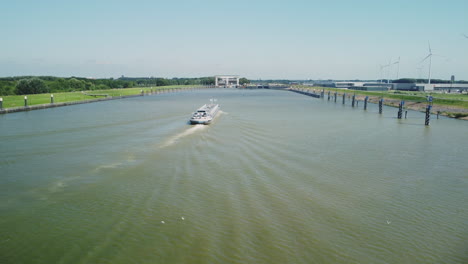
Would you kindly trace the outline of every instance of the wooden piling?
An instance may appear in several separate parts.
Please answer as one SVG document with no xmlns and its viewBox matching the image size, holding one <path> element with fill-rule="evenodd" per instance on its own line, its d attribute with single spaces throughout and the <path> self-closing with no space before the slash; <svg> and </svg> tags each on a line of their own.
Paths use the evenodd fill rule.
<svg viewBox="0 0 468 264">
<path fill-rule="evenodd" d="M 345 102 L 345 98 L 346 94 L 344 92 L 343 94 L 342 103 L 344 106 Z"/>
<path fill-rule="evenodd" d="M 367 110 L 368 96 L 366 96 L 364 102 L 364 110 Z"/>
<path fill-rule="evenodd" d="M 398 111 L 397 118 L 400 119 L 402 118 L 402 113 L 404 102 L 405 101 L 401 101 L 399 105 L 399 109 Z"/>
<path fill-rule="evenodd" d="M 382 114 L 383 102 L 384 99 L 382 97 L 379 101 L 379 114 Z"/>
<path fill-rule="evenodd" d="M 427 105 L 425 115 L 425 125 L 428 126 L 429 126 L 430 122 L 430 112 L 432 107 L 431 105 Z"/>
</svg>

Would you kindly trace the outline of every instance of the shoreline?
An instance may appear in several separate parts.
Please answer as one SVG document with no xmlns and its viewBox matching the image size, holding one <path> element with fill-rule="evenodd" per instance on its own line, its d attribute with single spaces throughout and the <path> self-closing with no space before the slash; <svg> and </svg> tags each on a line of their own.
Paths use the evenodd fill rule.
<svg viewBox="0 0 468 264">
<path fill-rule="evenodd" d="M 119 95 L 114 96 L 99 94 L 98 95 L 92 94 L 86 94 L 92 96 L 107 96 L 103 98 L 97 98 L 93 99 L 72 101 L 37 104 L 25 106 L 14 107 L 4 108 L 0 108 L 0 115 L 4 114 L 20 112 L 37 110 L 51 108 L 67 106 L 79 104 L 93 103 L 96 102 L 121 99 L 135 97 L 153 95 L 168 93 L 184 90 L 200 89 L 205 87 L 178 87 L 176 88 L 148 89 L 143 90 L 135 94 Z"/>
<path fill-rule="evenodd" d="M 422 112 L 426 111 L 427 102 L 422 102 L 403 100 L 391 98 L 383 96 L 368 95 L 368 102 L 377 104 L 382 97 L 384 100 L 384 105 L 398 108 L 400 101 L 406 101 L 403 109 L 407 109 Z M 468 120 L 468 109 L 463 107 L 446 105 L 437 104 L 433 103 L 431 111 L 431 114 L 436 114 L 439 112 L 440 116 L 445 116 L 451 118 L 462 120 Z M 322 89 L 318 90 L 309 88 L 292 88 L 292 87 L 287 90 L 295 90 L 311 92 L 320 96 Z M 347 92 L 337 92 L 337 96 L 347 95 L 349 101 L 354 91 L 352 90 L 347 90 Z M 356 100 L 360 101 L 364 101 L 366 95 L 356 94 Z M 325 98 L 327 93 L 324 94 Z"/>
<path fill-rule="evenodd" d="M 432 107 L 431 114 L 437 114 L 438 111 L 440 115 L 452 118 L 463 120 L 468 120 L 468 113 L 468 109 L 452 106 L 433 104 Z M 428 104 L 419 102 L 409 101 L 405 101 L 405 105 L 404 105 L 403 109 L 407 109 L 421 112 L 425 112 Z M 394 99 L 390 98 L 384 98 L 384 105 L 395 107 L 398 107 L 401 100 Z M 381 97 L 369 96 L 369 102 L 376 103 L 380 100 Z M 364 101 L 365 96 L 356 96 L 360 100 Z M 466 114 L 467 116 L 456 117 L 457 114 Z"/>
<path fill-rule="evenodd" d="M 128 98 L 133 97 L 143 96 L 143 94 L 140 94 L 136 95 L 130 95 L 114 97 L 110 97 L 95 99 L 79 101 L 61 102 L 57 103 L 41 104 L 28 106 L 18 107 L 6 108 L 0 109 L 0 114 L 5 114 L 18 112 L 31 111 L 35 110 L 51 108 L 67 106 L 79 104 L 83 104 L 96 102 L 112 100 Z"/>
</svg>

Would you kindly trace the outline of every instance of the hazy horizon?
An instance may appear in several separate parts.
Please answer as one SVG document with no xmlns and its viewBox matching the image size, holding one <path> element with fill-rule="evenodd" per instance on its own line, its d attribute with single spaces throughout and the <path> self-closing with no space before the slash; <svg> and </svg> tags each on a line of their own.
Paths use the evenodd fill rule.
<svg viewBox="0 0 468 264">
<path fill-rule="evenodd" d="M 0 76 L 0 78 L 7 78 L 30 77 L 44 77 L 67 78 L 74 78 L 97 79 L 118 79 L 122 77 L 126 78 L 139 79 L 151 78 L 178 79 L 193 79 L 200 78 L 213 77 L 215 76 L 196 76 L 192 77 L 180 76 L 167 77 L 153 76 L 121 76 L 113 77 L 115 76 L 105 77 L 101 77 L 97 78 L 93 77 L 77 76 L 73 75 L 67 76 L 41 75 L 16 75 L 14 76 Z M 380 79 L 361 79 L 357 78 L 351 79 L 336 79 L 331 78 L 325 79 L 317 78 L 319 79 L 283 79 L 285 78 L 279 79 L 280 78 L 272 79 L 259 78 L 257 79 L 251 79 L 247 78 L 248 80 L 257 82 L 258 81 L 302 81 L 306 82 L 311 81 L 358 81 L 356 82 L 364 81 L 362 82 L 371 81 L 375 81 L 380 82 Z M 427 78 L 402 77 L 398 79 L 416 79 L 427 80 Z M 450 78 L 442 79 L 435 78 L 431 78 L 431 80 L 435 80 L 450 81 Z M 467 80 L 458 79 L 454 81 L 468 81 Z M 381 80 L 384 82 L 388 81 L 388 79 Z M 390 79 L 390 81 L 394 81 L 397 79 Z M 243 76 L 238 76 L 241 78 L 246 78 Z"/>
<path fill-rule="evenodd" d="M 468 36 L 468 23 L 465 12 L 468 8 L 468 1 L 452 1 L 448 3 L 436 1 L 415 2 L 399 1 L 386 2 L 366 1 L 340 1 L 331 3 L 293 0 L 286 3 L 279 1 L 200 1 L 196 3 L 184 0 L 174 2 L 140 1 L 130 4 L 124 1 L 83 1 L 71 3 L 46 0 L 41 2 L 29 1 L 4 3 L 0 21 L 4 26 L 2 32 L 4 37 L 0 51 L 0 77 L 36 75 L 45 76 L 108 78 L 124 76 L 177 78 L 211 76 L 223 74 L 234 74 L 254 80 L 262 79 L 316 80 L 320 79 L 355 80 L 377 80 L 381 78 L 380 65 L 393 64 L 382 72 L 383 78 L 397 79 L 397 61 L 400 56 L 399 78 L 428 78 L 428 60 L 420 63 L 428 54 L 428 41 L 434 54 L 432 58 L 432 79 L 449 79 L 452 74 L 458 80 L 468 80 Z"/>
</svg>

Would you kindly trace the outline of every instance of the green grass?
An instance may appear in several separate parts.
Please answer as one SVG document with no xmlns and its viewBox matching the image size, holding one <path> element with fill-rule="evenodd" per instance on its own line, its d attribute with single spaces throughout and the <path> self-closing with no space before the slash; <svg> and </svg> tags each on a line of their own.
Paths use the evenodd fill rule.
<svg viewBox="0 0 468 264">
<path fill-rule="evenodd" d="M 429 93 L 413 91 L 371 91 L 349 90 L 325 87 L 293 86 L 296 88 L 302 88 L 320 90 L 325 89 L 325 91 L 329 91 L 343 93 L 360 95 L 369 96 L 373 96 L 407 101 L 414 102 L 427 102 L 426 96 L 431 95 L 433 96 L 433 104 L 436 105 L 454 106 L 468 109 L 468 94 L 449 94 Z"/>
<path fill-rule="evenodd" d="M 53 93 L 54 97 L 54 103 L 70 102 L 75 101 L 93 100 L 94 99 L 102 98 L 105 96 L 98 96 L 96 97 L 91 95 L 101 95 L 118 96 L 135 95 L 141 93 L 141 89 L 145 92 L 149 91 L 152 89 L 149 87 L 139 88 L 114 89 L 100 90 L 84 91 L 84 93 L 80 92 Z M 24 95 L 16 95 L 14 96 L 1 96 L 3 99 L 3 108 L 21 107 L 24 106 Z M 51 93 L 45 94 L 39 94 L 27 95 L 28 101 L 28 105 L 49 104 L 51 101 Z M 168 86 L 152 87 L 153 90 L 159 90 L 176 89 L 192 87 L 194 86 L 181 86 Z"/>
</svg>

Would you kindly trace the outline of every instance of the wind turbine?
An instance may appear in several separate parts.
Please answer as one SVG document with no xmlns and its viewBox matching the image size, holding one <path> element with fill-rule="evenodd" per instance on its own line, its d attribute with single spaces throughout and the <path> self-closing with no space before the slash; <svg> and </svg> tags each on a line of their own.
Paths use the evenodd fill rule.
<svg viewBox="0 0 468 264">
<path fill-rule="evenodd" d="M 398 57 L 398 61 L 394 62 L 393 65 L 396 64 L 398 64 L 397 69 L 396 79 L 398 80 L 399 74 L 400 61 L 400 57 Z"/>
<path fill-rule="evenodd" d="M 421 70 L 422 72 L 423 66 L 419 66 L 421 67 L 417 67 L 418 73 L 418 79 L 421 79 L 422 77 Z"/>
<path fill-rule="evenodd" d="M 431 67 L 432 55 L 433 55 L 430 45 L 429 41 L 428 43 L 429 53 L 420 63 L 424 62 L 425 60 L 429 58 L 429 69 L 428 84 L 430 84 L 431 78 Z"/>
<path fill-rule="evenodd" d="M 386 66 L 388 67 L 387 74 L 387 83 L 390 83 L 390 78 L 389 80 L 391 72 L 392 61 L 391 63 L 392 59 L 391 57 L 389 61 L 389 62 Z"/>
<path fill-rule="evenodd" d="M 383 81 L 383 69 L 389 66 L 390 65 L 379 65 L 380 67 L 380 83 L 384 82 Z"/>
</svg>

